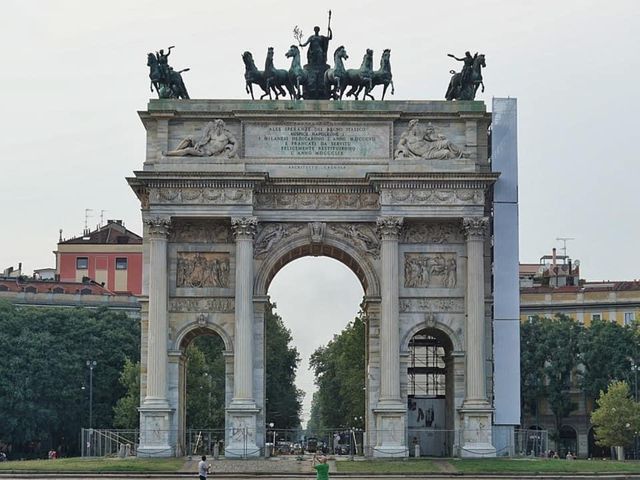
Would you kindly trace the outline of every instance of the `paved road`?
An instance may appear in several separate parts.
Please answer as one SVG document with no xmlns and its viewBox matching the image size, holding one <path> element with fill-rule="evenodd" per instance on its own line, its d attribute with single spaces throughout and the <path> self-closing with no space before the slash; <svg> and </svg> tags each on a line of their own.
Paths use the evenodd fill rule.
<svg viewBox="0 0 640 480">
<path fill-rule="evenodd" d="M 512 474 L 504 475 L 489 475 L 471 476 L 456 474 L 435 474 L 401 475 L 340 474 L 334 473 L 330 477 L 342 479 L 367 479 L 402 480 L 413 479 L 442 480 L 462 479 L 467 480 L 504 480 L 508 479 L 529 480 L 548 480 L 560 478 L 564 480 L 589 480 L 618 479 L 623 480 L 640 479 L 640 474 L 612 474 L 596 476 L 592 475 L 560 476 L 556 474 L 533 476 L 516 476 Z M 47 475 L 34 473 L 16 474 L 8 474 L 1 473 L 0 479 L 63 480 L 105 480 L 109 479 L 126 480 L 148 479 L 159 480 L 183 480 L 191 478 L 198 478 L 193 474 L 172 474 L 168 475 L 158 474 L 133 474 L 129 473 L 117 474 L 92 475 L 82 474 L 68 474 L 64 475 L 56 474 Z M 315 478 L 314 474 L 304 475 L 280 475 L 276 474 L 254 475 L 242 474 L 224 474 L 210 476 L 211 480 L 253 480 L 257 479 L 274 480 L 311 480 Z"/>
</svg>

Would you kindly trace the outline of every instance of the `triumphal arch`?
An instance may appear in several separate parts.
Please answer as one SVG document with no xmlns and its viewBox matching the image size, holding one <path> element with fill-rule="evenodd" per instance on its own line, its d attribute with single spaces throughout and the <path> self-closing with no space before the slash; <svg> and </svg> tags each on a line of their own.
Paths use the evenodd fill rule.
<svg viewBox="0 0 640 480">
<path fill-rule="evenodd" d="M 490 245 L 489 236 L 493 184 L 499 175 L 491 172 L 488 160 L 488 129 L 491 119 L 482 101 L 389 101 L 345 102 L 322 100 L 269 101 L 153 99 L 140 115 L 147 132 L 146 161 L 129 181 L 140 200 L 144 225 L 144 291 L 142 317 L 141 455 L 184 455 L 185 411 L 185 347 L 195 336 L 213 332 L 224 340 L 226 352 L 226 456 L 261 456 L 265 441 L 265 336 L 264 311 L 270 281 L 283 265 L 302 256 L 328 256 L 344 262 L 362 282 L 367 327 L 365 452 L 374 456 L 406 456 L 418 437 L 411 430 L 426 421 L 455 433 L 437 441 L 447 455 L 495 455 L 492 443 L 492 382 Z M 416 364 L 415 351 L 432 351 Z"/>
</svg>

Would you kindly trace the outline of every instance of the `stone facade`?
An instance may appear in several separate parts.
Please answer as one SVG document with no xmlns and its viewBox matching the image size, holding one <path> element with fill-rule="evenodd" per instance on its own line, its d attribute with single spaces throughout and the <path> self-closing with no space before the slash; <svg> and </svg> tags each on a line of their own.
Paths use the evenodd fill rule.
<svg viewBox="0 0 640 480">
<path fill-rule="evenodd" d="M 264 310 L 269 284 L 282 265 L 306 255 L 328 255 L 348 265 L 362 282 L 367 326 L 366 428 L 365 452 L 374 456 L 407 456 L 410 444 L 407 427 L 407 376 L 409 343 L 414 334 L 427 329 L 447 338 L 452 347 L 447 354 L 446 428 L 460 432 L 448 446 L 449 454 L 467 456 L 496 454 L 491 444 L 492 392 L 490 249 L 487 234 L 490 190 L 498 175 L 490 172 L 487 143 L 490 118 L 482 102 L 331 102 L 327 101 L 273 102 L 206 100 L 152 100 L 141 117 L 148 134 L 144 168 L 128 181 L 143 205 L 145 268 L 142 317 L 141 455 L 184 455 L 185 373 L 184 349 L 192 337 L 209 330 L 221 335 L 226 347 L 226 456 L 260 455 L 265 440 L 264 403 Z M 233 138 L 234 156 L 176 154 L 184 137 L 197 138 L 208 123 L 222 120 L 226 138 Z"/>
</svg>

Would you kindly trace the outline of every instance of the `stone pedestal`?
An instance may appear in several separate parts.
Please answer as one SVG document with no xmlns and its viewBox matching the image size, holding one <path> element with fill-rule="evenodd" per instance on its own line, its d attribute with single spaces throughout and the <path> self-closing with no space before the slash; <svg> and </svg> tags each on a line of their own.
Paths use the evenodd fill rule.
<svg viewBox="0 0 640 480">
<path fill-rule="evenodd" d="M 227 430 L 227 439 L 225 447 L 225 455 L 231 457 L 260 456 L 260 450 L 256 442 L 257 421 L 256 416 L 259 410 L 256 405 L 253 393 L 253 341 L 254 337 L 253 306 L 253 241 L 258 220 L 254 217 L 233 217 L 231 222 L 236 244 L 235 299 L 235 328 L 234 389 L 233 397 L 227 411 L 231 428 Z"/>
<path fill-rule="evenodd" d="M 376 417 L 376 444 L 373 451 L 373 456 L 390 457 L 408 457 L 405 432 L 406 414 L 406 407 L 400 396 L 400 367 L 399 322 L 398 237 L 403 224 L 402 217 L 380 217 L 377 221 L 378 232 L 381 239 L 381 307 L 380 330 L 380 395 L 377 407 L 373 410 Z"/>
<path fill-rule="evenodd" d="M 139 456 L 169 457 L 174 455 L 171 438 L 171 419 L 172 411 L 167 400 L 167 355 L 168 329 L 167 306 L 167 239 L 171 220 L 164 218 L 154 218 L 145 220 L 147 228 L 147 235 L 150 251 L 149 296 L 148 351 L 146 393 L 143 403 L 139 409 L 141 417 L 140 422 L 141 429 L 140 444 L 138 451 Z"/>
<path fill-rule="evenodd" d="M 485 348 L 484 259 L 484 243 L 488 226 L 488 219 L 484 217 L 477 218 L 464 218 L 463 223 L 463 229 L 466 237 L 467 255 L 467 286 L 466 305 L 467 311 L 466 334 L 466 394 L 461 413 L 463 417 L 463 435 L 461 457 L 472 457 L 495 456 L 496 451 L 491 442 L 492 416 L 492 409 L 486 395 Z"/>
</svg>

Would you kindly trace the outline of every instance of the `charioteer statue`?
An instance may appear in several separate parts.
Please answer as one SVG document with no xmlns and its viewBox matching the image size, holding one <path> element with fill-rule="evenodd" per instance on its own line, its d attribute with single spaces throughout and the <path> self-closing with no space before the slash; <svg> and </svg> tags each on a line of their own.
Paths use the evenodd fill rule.
<svg viewBox="0 0 640 480">
<path fill-rule="evenodd" d="M 330 41 L 333 37 L 332 31 L 330 26 L 331 18 L 331 12 L 329 9 L 328 27 L 328 31 L 327 35 L 321 35 L 319 26 L 314 26 L 314 34 L 308 37 L 308 39 L 302 44 L 303 32 L 296 26 L 294 29 L 294 36 L 298 41 L 299 47 L 308 47 L 307 52 L 307 63 L 304 67 L 306 74 L 306 85 L 303 85 L 303 97 L 306 99 L 325 99 L 329 98 L 329 93 L 325 87 L 324 76 L 325 72 L 330 68 L 327 62 L 327 57 Z"/>
<path fill-rule="evenodd" d="M 155 90 L 158 94 L 158 98 L 177 98 L 190 99 L 182 78 L 181 73 L 191 70 L 188 68 L 175 72 L 168 62 L 168 58 L 174 46 L 169 46 L 166 53 L 162 48 L 154 54 L 148 53 L 147 65 L 150 69 L 149 77 L 151 81 L 151 91 Z"/>
<path fill-rule="evenodd" d="M 482 68 L 486 67 L 484 54 L 480 54 L 476 53 L 472 56 L 470 52 L 466 51 L 464 57 L 459 58 L 452 54 L 446 55 L 458 61 L 463 62 L 463 69 L 458 73 L 453 70 L 449 70 L 452 76 L 445 96 L 446 100 L 474 100 L 478 88 L 482 86 L 482 92 L 484 92 L 484 87 L 482 75 Z"/>
</svg>

